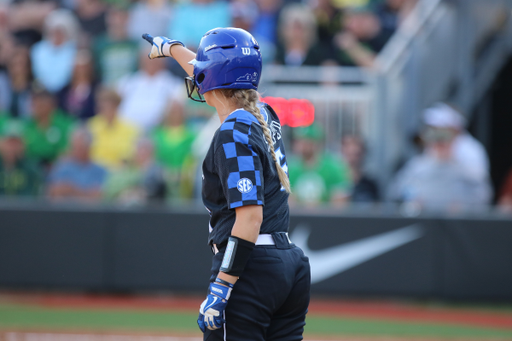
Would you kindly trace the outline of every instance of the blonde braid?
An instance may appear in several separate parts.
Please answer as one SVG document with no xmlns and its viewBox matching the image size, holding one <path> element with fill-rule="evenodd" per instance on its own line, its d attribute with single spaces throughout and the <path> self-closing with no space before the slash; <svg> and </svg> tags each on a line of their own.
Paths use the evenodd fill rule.
<svg viewBox="0 0 512 341">
<path fill-rule="evenodd" d="M 223 93 L 226 98 L 232 98 L 236 104 L 256 117 L 262 128 L 266 140 L 270 148 L 271 154 L 276 166 L 280 182 L 285 189 L 287 193 L 291 193 L 291 191 L 289 179 L 286 173 L 281 166 L 276 156 L 272 139 L 270 130 L 257 105 L 259 98 L 257 91 L 250 89 L 223 89 Z"/>
</svg>

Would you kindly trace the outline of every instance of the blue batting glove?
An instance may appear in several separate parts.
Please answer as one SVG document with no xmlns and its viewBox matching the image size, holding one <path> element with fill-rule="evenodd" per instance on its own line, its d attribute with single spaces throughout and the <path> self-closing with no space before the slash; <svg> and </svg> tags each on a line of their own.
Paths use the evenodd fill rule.
<svg viewBox="0 0 512 341">
<path fill-rule="evenodd" d="M 198 318 L 197 322 L 199 327 L 203 333 L 206 331 L 206 326 L 204 320 L 204 315 L 200 313 L 198 317 Z"/>
<path fill-rule="evenodd" d="M 221 328 L 225 321 L 223 317 L 233 286 L 231 283 L 230 288 L 215 282 L 210 284 L 209 293 L 201 305 L 199 312 L 198 323 L 199 327 L 204 333 L 206 329 L 215 330 Z"/>
<path fill-rule="evenodd" d="M 162 36 L 153 37 L 146 33 L 142 35 L 142 38 L 149 42 L 152 46 L 151 50 L 148 56 L 150 59 L 167 57 L 171 57 L 170 50 L 170 46 L 178 44 L 184 46 L 182 42 L 176 40 L 172 40 L 166 37 Z"/>
</svg>

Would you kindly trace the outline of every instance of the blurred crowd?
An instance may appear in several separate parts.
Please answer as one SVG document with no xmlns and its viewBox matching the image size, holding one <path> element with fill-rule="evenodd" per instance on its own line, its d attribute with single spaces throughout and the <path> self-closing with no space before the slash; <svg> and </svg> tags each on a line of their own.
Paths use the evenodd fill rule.
<svg viewBox="0 0 512 341">
<path fill-rule="evenodd" d="M 203 33 L 214 27 L 235 26 L 251 31 L 262 46 L 265 63 L 296 65 L 352 65 L 371 66 L 374 57 L 382 48 L 412 4 L 413 0 L 327 0 L 305 1 L 271 0 L 238 0 L 226 1 L 204 0 L 180 1 L 154 0 L 40 0 L 1 0 L 0 5 L 0 195 L 42 197 L 64 200 L 106 201 L 133 204 L 198 198 L 198 164 L 202 156 L 201 148 L 194 148 L 199 130 L 214 113 L 205 105 L 198 105 L 186 100 L 181 72 L 171 59 L 148 60 L 148 46 L 140 37 L 144 32 L 180 39 L 191 49 L 195 49 Z M 360 178 L 348 155 L 346 164 L 342 159 L 308 154 L 321 149 L 319 128 L 311 127 L 308 132 L 297 132 L 297 165 L 291 175 L 297 189 L 296 202 L 347 202 L 353 178 Z M 314 198 L 308 198 L 312 163 L 334 187 L 317 191 Z M 347 150 L 362 149 L 362 141 L 355 137 L 344 142 Z M 376 186 L 370 184 L 369 191 L 353 197 L 377 199 Z M 316 144 L 312 148 L 301 140 Z"/>
<path fill-rule="evenodd" d="M 214 27 L 233 26 L 250 30 L 261 45 L 265 63 L 292 65 L 335 65 L 372 67 L 375 58 L 414 4 L 415 0 L 238 0 L 226 1 L 204 0 L 178 1 L 156 0 L 62 0 L 58 1 L 0 0 L 0 195 L 132 204 L 193 200 L 200 196 L 200 163 L 208 142 L 201 133 L 215 115 L 209 106 L 186 100 L 182 72 L 170 58 L 153 60 L 147 58 L 148 46 L 140 37 L 145 32 L 179 39 L 192 49 L 196 47 L 203 33 Z M 489 163 L 484 147 L 466 131 L 463 116 L 447 104 L 440 103 L 424 111 L 424 127 L 418 137 L 418 155 L 406 162 L 388 188 L 383 188 L 364 172 L 366 145 L 360 135 L 346 134 L 335 149 L 338 153 L 325 153 L 324 133 L 319 124 L 291 129 L 292 142 L 288 151 L 289 174 L 293 192 L 290 202 L 302 205 L 345 205 L 350 202 L 373 203 L 384 200 L 407 204 L 410 209 L 457 210 L 464 207 L 490 204 L 494 198 L 489 178 Z M 512 172 L 506 184 L 499 192 L 498 201 L 503 208 L 512 210 Z"/>
</svg>

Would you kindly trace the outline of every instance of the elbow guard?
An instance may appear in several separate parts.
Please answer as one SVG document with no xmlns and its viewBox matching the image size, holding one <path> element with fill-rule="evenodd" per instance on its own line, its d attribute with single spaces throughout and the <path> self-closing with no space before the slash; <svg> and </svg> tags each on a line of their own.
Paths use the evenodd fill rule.
<svg viewBox="0 0 512 341">
<path fill-rule="evenodd" d="M 229 236 L 228 242 L 220 269 L 223 272 L 229 275 L 239 277 L 242 273 L 253 249 L 255 245 L 254 243 L 248 241 L 234 236 Z"/>
</svg>

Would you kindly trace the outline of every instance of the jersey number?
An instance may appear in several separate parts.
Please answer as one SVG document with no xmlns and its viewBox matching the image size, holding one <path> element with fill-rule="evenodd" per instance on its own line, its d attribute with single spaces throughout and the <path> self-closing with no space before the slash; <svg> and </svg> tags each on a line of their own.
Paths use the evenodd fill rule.
<svg viewBox="0 0 512 341">
<path fill-rule="evenodd" d="M 280 149 L 279 147 L 276 151 L 275 149 L 276 158 L 277 157 L 279 161 L 279 163 L 281 167 L 285 172 L 288 176 L 288 167 L 286 162 L 282 163 L 282 161 L 285 157 L 285 156 Z M 284 191 L 284 187 L 281 187 L 281 191 Z"/>
</svg>

